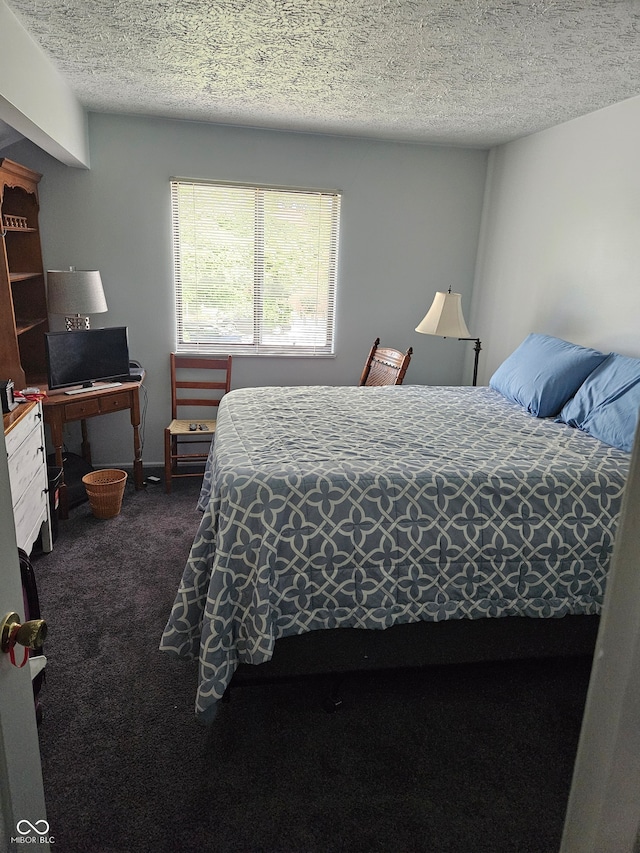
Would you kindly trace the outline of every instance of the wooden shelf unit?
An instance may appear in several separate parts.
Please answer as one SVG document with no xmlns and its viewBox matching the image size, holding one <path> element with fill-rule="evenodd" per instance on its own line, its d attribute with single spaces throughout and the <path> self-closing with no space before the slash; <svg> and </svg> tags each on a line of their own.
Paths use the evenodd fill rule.
<svg viewBox="0 0 640 853">
<path fill-rule="evenodd" d="M 0 158 L 0 291 L 0 379 L 12 379 L 17 389 L 46 382 L 46 369 L 44 334 L 48 329 L 46 289 L 38 221 L 39 211 L 38 185 L 42 175 L 5 158 Z M 6 224 L 20 217 L 21 226 Z"/>
<path fill-rule="evenodd" d="M 9 278 L 12 283 L 29 280 L 34 278 L 38 278 L 40 274 L 32 272 L 9 272 Z"/>
</svg>

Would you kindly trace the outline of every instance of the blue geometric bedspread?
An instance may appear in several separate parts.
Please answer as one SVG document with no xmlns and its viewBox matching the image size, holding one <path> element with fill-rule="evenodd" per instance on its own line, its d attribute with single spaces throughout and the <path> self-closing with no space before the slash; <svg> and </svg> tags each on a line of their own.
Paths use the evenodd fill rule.
<svg viewBox="0 0 640 853">
<path fill-rule="evenodd" d="M 534 417 L 489 388 L 409 386 L 369 387 L 313 387 L 246 388 L 228 393 L 222 402 L 200 502 L 204 514 L 159 648 L 185 658 L 200 657 L 200 675 L 195 712 L 204 720 L 210 719 L 239 662 L 258 664 L 270 659 L 276 638 L 336 626 L 380 629 L 404 622 L 508 616 L 547 617 L 599 613 L 630 456 L 567 426 Z"/>
</svg>

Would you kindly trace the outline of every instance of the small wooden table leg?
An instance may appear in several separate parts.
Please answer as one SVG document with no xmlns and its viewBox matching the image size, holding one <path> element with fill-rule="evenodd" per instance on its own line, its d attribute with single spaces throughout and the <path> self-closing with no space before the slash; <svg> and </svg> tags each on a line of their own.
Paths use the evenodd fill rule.
<svg viewBox="0 0 640 853">
<path fill-rule="evenodd" d="M 139 393 L 137 387 L 132 395 L 131 418 L 131 422 L 133 430 L 134 452 L 134 460 L 133 464 L 134 482 L 136 490 L 141 490 L 144 486 L 144 477 L 142 459 L 142 450 L 139 433 L 140 419 Z"/>
<path fill-rule="evenodd" d="M 88 465 L 92 466 L 91 451 L 86 420 L 82 419 L 81 422 L 81 431 L 82 435 L 81 452 L 83 459 Z"/>
<path fill-rule="evenodd" d="M 44 419 L 50 427 L 51 439 L 55 454 L 55 458 L 56 466 L 62 469 L 62 473 L 59 488 L 59 498 L 58 515 L 60 519 L 65 520 L 68 518 L 68 495 L 64 475 L 63 452 L 63 419 L 58 414 L 47 411 L 49 417 Z"/>
</svg>

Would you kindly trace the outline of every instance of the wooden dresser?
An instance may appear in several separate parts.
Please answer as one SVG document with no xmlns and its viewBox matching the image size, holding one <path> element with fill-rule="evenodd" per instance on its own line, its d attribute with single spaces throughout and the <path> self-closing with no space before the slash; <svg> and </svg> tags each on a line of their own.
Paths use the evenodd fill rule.
<svg viewBox="0 0 640 853">
<path fill-rule="evenodd" d="M 42 406 L 40 402 L 30 402 L 20 405 L 8 414 L 3 415 L 4 427 L 17 545 L 30 555 L 35 541 L 42 531 L 42 549 L 47 552 L 52 550 L 53 545 L 44 432 Z"/>
</svg>

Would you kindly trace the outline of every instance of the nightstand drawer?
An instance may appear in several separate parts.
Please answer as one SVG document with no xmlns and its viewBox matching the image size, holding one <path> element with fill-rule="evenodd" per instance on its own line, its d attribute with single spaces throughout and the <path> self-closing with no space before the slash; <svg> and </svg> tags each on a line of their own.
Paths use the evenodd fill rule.
<svg viewBox="0 0 640 853">
<path fill-rule="evenodd" d="M 98 398 L 87 399 L 73 403 L 70 403 L 65 406 L 65 418 L 70 421 L 90 417 L 94 415 L 100 414 L 100 407 Z"/>
<path fill-rule="evenodd" d="M 101 413 L 107 413 L 111 411 L 117 411 L 130 408 L 131 404 L 131 399 L 128 392 L 124 392 L 107 396 L 100 399 L 99 404 Z"/>
</svg>

